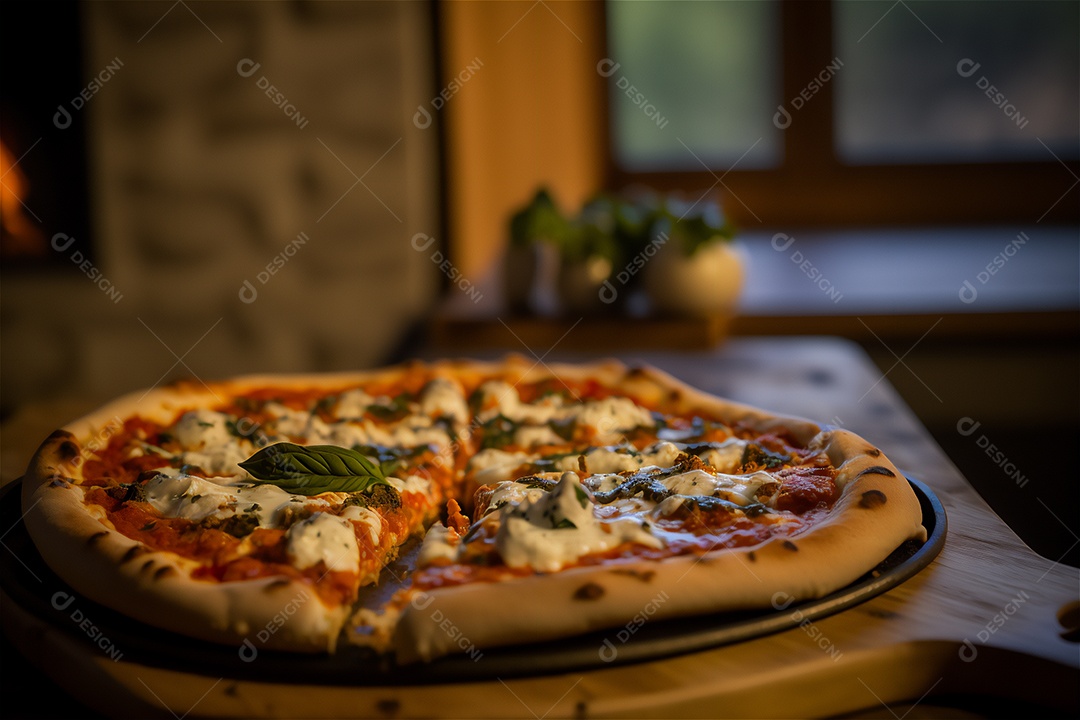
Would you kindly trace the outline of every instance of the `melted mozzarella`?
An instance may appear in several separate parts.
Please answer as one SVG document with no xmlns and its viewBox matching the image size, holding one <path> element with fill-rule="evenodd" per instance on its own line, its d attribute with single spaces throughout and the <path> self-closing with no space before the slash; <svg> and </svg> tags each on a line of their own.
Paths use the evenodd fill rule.
<svg viewBox="0 0 1080 720">
<path fill-rule="evenodd" d="M 189 451 L 180 453 L 176 458 L 182 465 L 191 465 L 200 468 L 207 474 L 221 476 L 226 475 L 236 477 L 248 477 L 248 474 L 238 465 L 250 456 L 251 450 L 245 449 L 246 445 L 241 445 L 235 442 L 227 445 L 208 447 L 202 451 Z"/>
<path fill-rule="evenodd" d="M 642 466 L 650 465 L 665 468 L 674 466 L 677 458 L 682 452 L 679 447 L 670 442 L 660 442 L 652 446 L 641 454 Z"/>
<path fill-rule="evenodd" d="M 628 446 L 590 448 L 585 453 L 587 471 L 591 473 L 608 473 L 631 472 L 650 466 L 665 468 L 672 467 L 682 451 L 671 442 L 661 442 L 639 452 Z M 567 471 L 578 469 L 577 456 L 571 455 L 558 459 L 555 464 L 556 469 Z"/>
<path fill-rule="evenodd" d="M 619 397 L 611 397 L 600 400 L 590 400 L 578 405 L 572 406 L 566 414 L 567 417 L 573 417 L 579 425 L 584 425 L 593 428 L 600 437 L 627 432 L 639 427 L 652 427 L 655 423 L 650 412 L 627 398 Z"/>
<path fill-rule="evenodd" d="M 417 567 L 425 567 L 431 565 L 433 561 L 442 559 L 452 562 L 457 561 L 458 545 L 456 532 L 452 535 L 447 527 L 439 522 L 430 527 L 426 534 L 417 557 Z"/>
<path fill-rule="evenodd" d="M 514 470 L 524 464 L 532 462 L 533 456 L 519 452 L 509 452 L 493 448 L 489 448 L 481 451 L 472 457 L 468 464 L 468 469 L 473 475 L 477 483 L 481 485 L 490 484 L 513 479 Z"/>
<path fill-rule="evenodd" d="M 435 378 L 428 383 L 421 392 L 420 399 L 420 410 L 422 414 L 435 418 L 444 416 L 450 418 L 459 425 L 467 425 L 470 417 L 469 409 L 460 384 L 452 380 L 444 378 Z"/>
<path fill-rule="evenodd" d="M 374 404 L 374 398 L 361 389 L 353 389 L 342 393 L 338 398 L 334 411 L 335 417 L 346 419 L 357 419 L 363 417 L 369 405 Z"/>
<path fill-rule="evenodd" d="M 507 481 L 498 483 L 492 492 L 487 512 L 491 512 L 501 506 L 508 504 L 520 504 L 524 502 L 535 502 L 547 493 L 540 487 L 531 487 L 518 482 Z"/>
<path fill-rule="evenodd" d="M 305 498 L 291 494 L 274 485 L 264 484 L 252 486 L 231 484 L 231 478 L 206 479 L 174 472 L 161 472 L 146 483 L 144 490 L 147 502 L 166 517 L 175 517 L 198 521 L 210 517 L 225 518 L 238 513 L 254 513 L 261 527 L 272 527 L 278 522 L 280 511 L 288 504 Z"/>
<path fill-rule="evenodd" d="M 223 515 L 220 511 L 230 504 L 236 504 L 237 496 L 232 489 L 204 479 L 188 475 L 174 475 L 158 474 L 146 483 L 144 490 L 147 502 L 165 516 L 198 521 L 214 515 Z"/>
<path fill-rule="evenodd" d="M 574 473 L 566 472 L 553 490 L 533 500 L 527 500 L 517 506 L 504 505 L 500 512 L 500 525 L 496 538 L 496 546 L 505 563 L 511 567 L 529 567 L 542 572 L 554 572 L 585 555 L 610 549 L 626 542 L 638 542 L 659 548 L 660 542 L 643 528 L 639 519 L 630 517 L 602 520 L 594 514 L 594 505 Z"/>
<path fill-rule="evenodd" d="M 674 493 L 681 495 L 695 495 L 712 496 L 718 487 L 718 481 L 715 476 L 702 470 L 692 470 L 663 478 L 659 481 Z"/>
<path fill-rule="evenodd" d="M 388 481 L 394 489 L 400 493 L 409 492 L 426 495 L 430 490 L 431 486 L 431 482 L 430 478 L 415 474 L 411 474 L 402 479 L 395 477 L 387 477 Z"/>
<path fill-rule="evenodd" d="M 553 431 L 549 425 L 521 425 L 516 430 L 514 434 L 514 444 L 523 447 L 533 447 L 541 445 L 557 445 L 565 442 L 558 434 Z"/>
<path fill-rule="evenodd" d="M 544 424 L 557 417 L 563 399 L 556 395 L 548 395 L 532 403 L 522 403 L 515 387 L 503 381 L 486 381 L 478 389 L 481 399 L 481 412 L 476 416 L 479 422 L 485 422 L 500 414 L 516 422 L 523 422 L 533 424 Z"/>
<path fill-rule="evenodd" d="M 186 450 L 200 450 L 206 447 L 218 447 L 222 445 L 230 444 L 236 439 L 230 433 L 226 424 L 234 418 L 223 413 L 200 409 L 184 413 L 180 419 L 173 425 L 171 432 L 176 441 Z"/>
<path fill-rule="evenodd" d="M 738 469 L 741 464 L 747 441 L 734 438 L 730 438 L 722 443 L 719 447 L 709 449 L 701 453 L 699 457 L 706 463 L 722 473 L 729 473 Z"/>
<path fill-rule="evenodd" d="M 627 453 L 623 447 L 623 452 L 601 447 L 591 449 L 585 453 L 586 470 L 591 473 L 617 473 L 638 470 L 641 466 L 641 461 L 639 457 Z M 574 468 L 578 467 L 576 458 L 567 457 L 562 460 L 573 460 Z M 573 469 L 569 467 L 559 467 L 568 470 Z"/>
<path fill-rule="evenodd" d="M 370 435 L 361 423 L 345 421 L 329 425 L 329 436 L 327 444 L 335 445 L 348 448 L 372 444 L 372 440 Z"/>
<path fill-rule="evenodd" d="M 451 446 L 451 439 L 445 428 L 434 424 L 431 418 L 425 415 L 410 415 L 389 427 L 377 424 L 369 420 L 362 421 L 361 425 L 369 442 L 390 447 L 417 447 L 427 445 L 433 445 L 440 448 Z"/>
<path fill-rule="evenodd" d="M 359 572 L 360 553 L 353 527 L 349 521 L 327 513 L 317 512 L 310 517 L 292 525 L 286 533 L 286 551 L 292 565 L 300 569 L 311 567 L 322 561 L 329 570 L 344 572 Z"/>
</svg>

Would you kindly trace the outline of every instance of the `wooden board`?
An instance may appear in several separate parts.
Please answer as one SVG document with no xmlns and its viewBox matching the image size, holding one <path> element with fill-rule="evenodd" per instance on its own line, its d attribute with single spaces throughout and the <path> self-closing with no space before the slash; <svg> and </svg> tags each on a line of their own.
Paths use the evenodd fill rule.
<svg viewBox="0 0 1080 720">
<path fill-rule="evenodd" d="M 833 340 L 794 338 L 732 341 L 714 353 L 646 353 L 629 358 L 653 363 L 706 390 L 781 412 L 790 412 L 851 429 L 882 448 L 899 467 L 932 487 L 945 506 L 950 527 L 944 550 L 928 568 L 893 591 L 840 614 L 769 637 L 670 659 L 586 672 L 466 684 L 383 688 L 331 688 L 244 682 L 191 672 L 167 671 L 115 660 L 76 641 L 64 630 L 36 621 L 10 601 L 3 605 L 4 630 L 28 658 L 86 704 L 107 713 L 240 717 L 260 716 L 491 717 L 803 717 L 865 711 L 872 715 L 919 717 L 941 697 L 967 697 L 972 703 L 1023 702 L 1072 714 L 1079 712 L 1080 654 L 1075 625 L 1080 582 L 1080 571 L 1036 555 L 986 506 L 855 345 Z M 1074 625 L 1069 641 L 1059 615 Z M 578 360 L 585 356 L 561 354 L 558 360 Z M 1050 503 L 1045 522 L 1056 522 Z"/>
</svg>

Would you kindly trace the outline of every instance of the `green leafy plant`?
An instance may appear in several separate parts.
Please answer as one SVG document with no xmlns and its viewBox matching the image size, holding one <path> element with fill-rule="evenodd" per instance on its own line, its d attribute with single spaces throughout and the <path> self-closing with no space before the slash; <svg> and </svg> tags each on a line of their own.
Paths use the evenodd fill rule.
<svg viewBox="0 0 1080 720">
<path fill-rule="evenodd" d="M 313 495 L 325 492 L 364 492 L 376 485 L 391 485 L 381 465 L 355 450 L 329 445 L 304 446 L 284 442 L 264 447 L 239 465 L 257 480 L 274 485 L 294 494 Z"/>
<path fill-rule="evenodd" d="M 678 243 L 684 255 L 691 256 L 707 243 L 716 239 L 731 240 L 735 235 L 735 228 L 723 215 L 717 202 L 703 200 L 692 204 L 672 197 L 663 200 L 651 213 L 650 232 L 662 232 Z"/>
<path fill-rule="evenodd" d="M 530 203 L 514 214 L 510 221 L 510 233 L 512 246 L 525 247 L 537 242 L 549 242 L 562 249 L 570 233 L 569 224 L 546 188 L 540 188 L 534 196 Z"/>
</svg>

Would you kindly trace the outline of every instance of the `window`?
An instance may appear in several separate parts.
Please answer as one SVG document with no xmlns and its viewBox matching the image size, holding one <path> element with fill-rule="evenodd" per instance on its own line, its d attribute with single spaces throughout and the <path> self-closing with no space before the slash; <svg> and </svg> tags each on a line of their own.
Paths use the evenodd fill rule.
<svg viewBox="0 0 1080 720">
<path fill-rule="evenodd" d="M 1080 4 L 1049 2 L 887 2 L 736 2 L 714 3 L 609 2 L 606 7 L 610 63 L 608 83 L 612 186 L 644 183 L 658 188 L 721 192 L 727 211 L 745 228 L 753 226 L 1017 222 L 1075 222 L 1080 216 L 1080 133 L 1080 36 L 1077 32 Z"/>
</svg>

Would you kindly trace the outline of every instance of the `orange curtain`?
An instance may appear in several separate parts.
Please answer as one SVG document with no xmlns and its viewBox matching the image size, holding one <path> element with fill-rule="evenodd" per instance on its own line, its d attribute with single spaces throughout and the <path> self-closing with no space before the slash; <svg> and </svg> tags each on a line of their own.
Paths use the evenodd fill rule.
<svg viewBox="0 0 1080 720">
<path fill-rule="evenodd" d="M 499 260 L 506 243 L 508 218 L 516 207 L 528 201 L 539 184 L 548 186 L 564 209 L 576 210 L 588 196 L 601 188 L 605 173 L 603 95 L 605 86 L 596 66 L 603 57 L 603 14 L 600 2 L 525 2 L 449 2 L 440 6 L 443 38 L 443 121 L 446 127 L 450 251 L 465 276 L 484 277 Z"/>
</svg>

